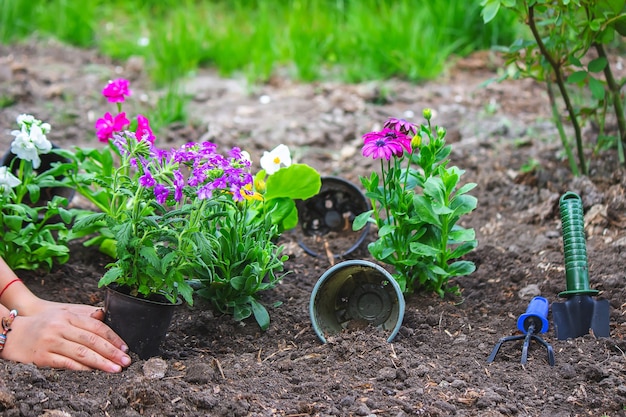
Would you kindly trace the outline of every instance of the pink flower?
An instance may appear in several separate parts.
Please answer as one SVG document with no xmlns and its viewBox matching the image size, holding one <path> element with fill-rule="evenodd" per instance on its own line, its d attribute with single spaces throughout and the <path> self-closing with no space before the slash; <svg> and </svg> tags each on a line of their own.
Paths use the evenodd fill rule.
<svg viewBox="0 0 626 417">
<path fill-rule="evenodd" d="M 130 122 L 127 118 L 124 112 L 117 114 L 114 118 L 108 111 L 104 116 L 96 121 L 95 126 L 97 136 L 100 142 L 106 142 L 113 137 L 113 133 L 122 131 Z"/>
<path fill-rule="evenodd" d="M 407 152 L 411 152 L 410 139 L 402 133 L 385 127 L 381 132 L 372 132 L 368 133 L 363 136 L 364 141 L 364 145 L 362 149 L 362 154 L 367 157 L 371 157 L 375 159 L 382 158 L 388 160 L 393 156 L 401 157 L 403 153 L 403 147 Z"/>
<path fill-rule="evenodd" d="M 402 133 L 408 136 L 416 135 L 417 131 L 417 126 L 409 122 L 404 119 L 394 118 L 389 118 L 385 123 L 383 127 L 397 131 Z"/>
<path fill-rule="evenodd" d="M 138 113 L 137 118 L 137 127 L 135 135 L 138 141 L 144 140 L 148 141 L 154 145 L 155 137 L 153 133 L 149 124 L 149 120 L 144 116 Z"/>
<path fill-rule="evenodd" d="M 129 81 L 125 79 L 116 79 L 109 82 L 105 87 L 102 92 L 109 102 L 116 103 L 121 103 L 125 101 L 125 97 L 131 95 L 131 91 L 129 89 Z"/>
</svg>

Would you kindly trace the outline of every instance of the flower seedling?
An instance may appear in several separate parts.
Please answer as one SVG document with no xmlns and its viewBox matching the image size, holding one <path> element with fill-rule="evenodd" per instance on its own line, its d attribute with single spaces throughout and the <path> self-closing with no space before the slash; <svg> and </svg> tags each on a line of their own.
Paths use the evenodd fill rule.
<svg viewBox="0 0 626 417">
<path fill-rule="evenodd" d="M 118 131 L 119 126 L 111 128 L 107 121 L 119 119 L 122 112 L 110 118 L 106 116 L 96 122 L 98 137 L 108 140 L 107 146 L 100 150 L 77 150 L 79 173 L 75 177 L 77 189 L 99 208 L 98 212 L 82 215 L 73 228 L 74 234 L 100 233 L 91 243 L 97 241 L 114 259 L 99 284 L 103 286 L 114 283 L 129 288 L 131 294 L 147 297 L 153 294 L 161 294 L 173 303 L 179 295 L 189 304 L 193 303 L 193 291 L 187 279 L 202 261 L 199 255 L 207 251 L 208 240 L 203 236 L 211 219 L 208 214 L 217 206 L 220 214 L 229 203 L 244 201 L 245 187 L 251 185 L 252 177 L 248 171 L 249 163 L 235 147 L 226 155 L 218 154 L 216 145 L 209 142 L 189 143 L 177 148 L 168 150 L 157 147 L 148 119 L 140 115 L 132 122 L 134 130 Z M 121 102 L 130 94 L 127 83 L 115 80 L 102 93 L 121 110 Z"/>
<path fill-rule="evenodd" d="M 282 278 L 281 272 L 287 256 L 281 254 L 284 248 L 276 243 L 282 232 L 297 226 L 298 220 L 295 199 L 305 199 L 317 194 L 321 185 L 320 174 L 306 164 L 292 164 L 289 148 L 281 144 L 273 150 L 264 154 L 261 159 L 261 169 L 255 176 L 251 187 L 246 186 L 242 192 L 244 199 L 237 203 L 229 203 L 222 207 L 212 206 L 208 214 L 212 221 L 203 223 L 206 227 L 202 236 L 209 241 L 208 250 L 200 253 L 204 266 L 197 269 L 195 275 L 201 287 L 197 293 L 210 300 L 219 311 L 232 314 L 237 321 L 253 315 L 263 331 L 269 327 L 269 315 L 265 306 L 256 299 L 257 292 L 275 287 Z"/>
<path fill-rule="evenodd" d="M 8 166 L 0 166 L 0 255 L 12 269 L 26 269 L 51 268 L 54 262 L 63 264 L 70 258 L 67 243 L 69 239 L 68 227 L 75 213 L 67 209 L 68 201 L 67 197 L 53 194 L 49 200 L 43 201 L 41 192 L 58 187 L 68 186 L 65 179 L 72 164 L 61 162 L 68 154 L 60 149 L 54 149 L 47 136 L 51 128 L 49 124 L 36 119 L 32 115 L 22 114 L 17 119 L 19 129 L 11 132 L 14 137 L 11 147 L 12 158 L 8 158 Z M 47 154 L 55 154 L 59 161 L 43 168 L 41 156 Z"/>
<path fill-rule="evenodd" d="M 430 126 L 431 111 L 427 108 L 423 113 L 427 123 L 417 126 L 404 120 L 392 118 L 385 123 L 383 130 L 364 134 L 363 156 L 380 160 L 380 174 L 374 171 L 369 177 L 362 177 L 361 181 L 372 204 L 372 209 L 357 216 L 353 223 L 353 230 L 359 230 L 369 221 L 378 227 L 378 239 L 367 246 L 374 258 L 395 268 L 394 276 L 403 292 L 412 292 L 417 289 L 431 290 L 443 296 L 447 290 L 457 290 L 446 288 L 450 277 L 468 275 L 476 269 L 472 261 L 456 260 L 477 247 L 474 229 L 466 229 L 457 224 L 461 217 L 475 209 L 477 202 L 475 197 L 466 194 L 477 185 L 471 182 L 461 186 L 460 180 L 464 171 L 455 166 L 448 167 L 451 147 L 445 143 L 445 128 Z"/>
<path fill-rule="evenodd" d="M 86 244 L 97 244 L 114 258 L 99 285 L 116 284 L 131 288 L 132 295 L 162 294 L 173 302 L 179 295 L 192 305 L 194 287 L 219 310 L 241 320 L 253 315 L 263 330 L 269 326 L 269 315 L 265 307 L 257 300 L 258 292 L 274 287 L 283 277 L 279 274 L 286 258 L 277 242 L 281 232 L 298 224 L 294 199 L 307 198 L 319 192 L 320 176 L 315 170 L 305 164 L 292 164 L 288 147 L 281 145 L 264 155 L 262 170 L 252 177 L 250 156 L 236 147 L 223 154 L 219 153 L 216 145 L 210 142 L 192 142 L 173 149 L 159 148 L 147 118 L 141 115 L 131 120 L 122 111 L 122 103 L 131 93 L 127 82 L 115 79 L 103 91 L 103 95 L 117 106 L 117 114 L 107 113 L 95 123 L 97 136 L 107 144 L 103 149 L 76 150 L 77 173 L 74 178 L 78 190 L 98 208 L 98 212 L 83 214 L 72 229 L 76 236 L 97 233 Z"/>
</svg>

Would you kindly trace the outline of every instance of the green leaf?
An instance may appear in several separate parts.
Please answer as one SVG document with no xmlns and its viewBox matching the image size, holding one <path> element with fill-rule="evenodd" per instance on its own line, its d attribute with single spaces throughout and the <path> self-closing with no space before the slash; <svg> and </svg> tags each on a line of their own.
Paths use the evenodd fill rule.
<svg viewBox="0 0 626 417">
<path fill-rule="evenodd" d="M 62 245 L 40 242 L 44 245 L 31 252 L 38 258 L 46 259 L 44 258 L 62 256 L 69 253 L 68 247 Z"/>
<path fill-rule="evenodd" d="M 439 249 L 419 242 L 412 242 L 409 246 L 411 252 L 418 255 L 431 258 L 436 258 L 439 253 Z"/>
<path fill-rule="evenodd" d="M 589 79 L 589 87 L 592 93 L 592 95 L 596 100 L 600 100 L 604 99 L 605 95 L 605 91 L 603 83 L 595 78 L 591 77 Z"/>
<path fill-rule="evenodd" d="M 98 287 L 101 287 L 109 285 L 117 280 L 121 277 L 123 272 L 121 268 L 117 266 L 114 266 L 108 270 L 99 281 L 98 283 Z"/>
<path fill-rule="evenodd" d="M 425 196 L 421 195 L 415 195 L 413 201 L 413 205 L 415 210 L 417 214 L 424 222 L 441 227 L 441 221 L 438 216 L 433 210 L 430 202 Z"/>
<path fill-rule="evenodd" d="M 470 191 L 476 187 L 478 185 L 475 183 L 467 183 L 457 190 L 456 194 L 457 196 L 460 195 L 464 194 Z"/>
<path fill-rule="evenodd" d="M 462 256 L 470 252 L 476 248 L 478 243 L 476 240 L 471 240 L 473 241 L 466 242 L 456 247 L 448 257 L 448 259 L 457 259 Z"/>
<path fill-rule="evenodd" d="M 115 258 L 117 253 L 117 243 L 114 239 L 108 238 L 106 238 L 101 241 L 99 248 L 99 251 L 104 254 L 110 256 L 111 258 Z"/>
<path fill-rule="evenodd" d="M 9 215 L 3 215 L 3 220 L 6 226 L 8 226 L 11 230 L 20 231 L 22 230 L 22 226 L 25 219 L 21 216 Z"/>
<path fill-rule="evenodd" d="M 580 83 L 586 80 L 588 75 L 587 71 L 582 70 L 581 71 L 577 71 L 569 75 L 566 81 L 567 83 L 574 84 Z"/>
<path fill-rule="evenodd" d="M 483 23 L 487 23 L 494 19 L 498 12 L 500 7 L 500 0 L 483 0 L 480 4 L 482 8 L 481 14 L 483 18 Z"/>
<path fill-rule="evenodd" d="M 476 197 L 470 195 L 464 194 L 454 198 L 450 205 L 451 210 L 452 209 L 455 216 L 460 216 L 471 212 L 475 209 L 477 205 L 477 201 Z"/>
<path fill-rule="evenodd" d="M 28 184 L 26 187 L 28 191 L 29 196 L 32 202 L 38 202 L 40 198 L 40 189 L 39 185 L 33 184 Z"/>
<path fill-rule="evenodd" d="M 236 290 L 241 291 L 245 286 L 246 282 L 246 278 L 243 276 L 237 276 L 230 279 L 230 285 Z"/>
<path fill-rule="evenodd" d="M 299 220 L 298 215 L 298 211 L 294 201 L 292 201 L 293 205 L 291 205 L 291 211 L 284 217 L 282 221 L 282 225 L 284 230 L 289 230 L 295 228 L 298 224 Z"/>
<path fill-rule="evenodd" d="M 281 223 L 283 219 L 287 216 L 295 204 L 291 198 L 285 197 L 277 197 L 277 198 L 266 200 L 264 209 L 265 213 L 269 214 L 272 223 L 277 224 Z"/>
<path fill-rule="evenodd" d="M 592 31 L 596 32 L 599 31 L 602 26 L 603 20 L 604 19 L 598 18 L 594 19 L 589 22 L 589 27 Z"/>
<path fill-rule="evenodd" d="M 118 229 L 115 234 L 116 239 L 118 248 L 127 248 L 132 237 L 132 224 L 128 223 L 123 223 Z"/>
<path fill-rule="evenodd" d="M 603 57 L 599 57 L 589 62 L 588 67 L 589 72 L 593 72 L 596 73 L 604 71 L 604 70 L 608 64 L 607 58 Z"/>
<path fill-rule="evenodd" d="M 193 289 L 186 280 L 178 283 L 178 289 L 177 287 L 178 293 L 181 297 L 182 296 L 185 301 L 189 306 L 193 306 Z"/>
<path fill-rule="evenodd" d="M 457 243 L 470 241 L 475 239 L 475 231 L 472 229 L 465 229 L 459 228 L 451 231 L 448 236 L 450 241 L 453 241 L 449 243 Z"/>
<path fill-rule="evenodd" d="M 352 227 L 354 231 L 356 231 L 361 230 L 369 221 L 370 223 L 371 215 L 372 215 L 374 211 L 373 209 L 362 213 L 356 216 L 357 217 L 353 220 Z"/>
<path fill-rule="evenodd" d="M 569 54 L 567 57 L 567 59 L 568 63 L 572 65 L 577 67 L 582 68 L 583 66 L 582 62 L 575 56 L 573 54 Z"/>
<path fill-rule="evenodd" d="M 309 166 L 304 164 L 293 164 L 288 167 L 280 169 L 272 175 L 268 176 L 266 183 L 266 191 L 264 197 L 267 200 L 283 197 L 306 200 L 318 194 L 321 187 L 321 179 L 319 174 L 316 170 Z"/>
<path fill-rule="evenodd" d="M 393 225 L 387 224 L 380 228 L 378 232 L 378 236 L 382 238 L 389 235 L 393 235 L 397 228 Z"/>
<path fill-rule="evenodd" d="M 268 329 L 270 324 L 270 317 L 268 312 L 264 305 L 260 303 L 253 298 L 250 298 L 249 302 L 253 312 L 255 319 L 259 325 L 262 330 L 264 331 Z"/>
<path fill-rule="evenodd" d="M 252 312 L 251 308 L 246 305 L 235 304 L 233 308 L 233 319 L 236 321 L 240 321 L 244 320 L 249 317 L 252 313 Z"/>
<path fill-rule="evenodd" d="M 248 264 L 243 273 L 247 277 L 244 289 L 247 294 L 253 294 L 257 291 L 255 291 L 259 284 L 259 280 L 264 278 L 258 274 L 258 271 L 253 271 L 253 268 Z"/>
<path fill-rule="evenodd" d="M 74 230 L 79 231 L 90 227 L 97 223 L 102 222 L 107 218 L 106 214 L 102 213 L 95 213 L 91 214 L 85 215 L 80 215 L 76 222 L 74 224 L 72 228 Z"/>
<path fill-rule="evenodd" d="M 63 222 L 66 224 L 68 224 L 72 221 L 73 213 L 66 209 L 62 207 L 58 207 L 57 210 L 58 214 Z"/>
<path fill-rule="evenodd" d="M 463 276 L 468 275 L 474 272 L 476 268 L 474 263 L 469 261 L 457 261 L 449 265 L 448 269 L 448 273 L 452 276 Z"/>
<path fill-rule="evenodd" d="M 444 192 L 445 188 L 443 181 L 440 177 L 431 177 L 427 179 L 424 188 L 424 194 L 432 199 L 434 203 L 438 203 L 438 205 L 442 205 L 445 200 Z"/>
</svg>

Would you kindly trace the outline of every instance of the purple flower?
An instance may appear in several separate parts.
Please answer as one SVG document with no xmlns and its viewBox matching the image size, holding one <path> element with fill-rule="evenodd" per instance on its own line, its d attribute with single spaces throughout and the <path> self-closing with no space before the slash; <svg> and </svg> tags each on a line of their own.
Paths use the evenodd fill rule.
<svg viewBox="0 0 626 417">
<path fill-rule="evenodd" d="M 175 192 L 174 197 L 176 202 L 180 202 L 183 196 L 183 188 L 185 184 L 184 177 L 180 170 L 175 170 L 174 173 L 174 182 Z"/>
<path fill-rule="evenodd" d="M 388 160 L 393 156 L 401 156 L 403 152 L 403 148 L 410 151 L 410 140 L 403 134 L 386 128 L 379 132 L 372 132 L 368 133 L 363 136 L 364 141 L 364 145 L 362 149 L 362 154 L 366 157 L 371 157 L 374 159 L 384 158 Z"/>
<path fill-rule="evenodd" d="M 148 188 L 155 186 L 156 182 L 150 171 L 146 168 L 144 170 L 144 174 L 139 178 L 139 182 L 141 186 Z"/>
<path fill-rule="evenodd" d="M 110 81 L 105 87 L 102 92 L 109 102 L 116 103 L 121 103 L 125 101 L 125 96 L 130 96 L 131 92 L 129 89 L 129 81 L 125 79 L 119 79 Z"/>
<path fill-rule="evenodd" d="M 194 187 L 198 186 L 206 181 L 207 177 L 204 167 L 205 166 L 195 166 L 190 175 L 188 179 L 188 182 L 189 186 Z"/>
<path fill-rule="evenodd" d="M 156 199 L 159 204 L 165 204 L 169 195 L 169 191 L 167 187 L 161 184 L 156 184 L 154 188 L 154 194 Z"/>
<path fill-rule="evenodd" d="M 251 163 L 250 158 L 248 154 L 243 152 L 240 148 L 236 147 L 234 147 L 230 150 L 229 155 L 230 159 L 231 157 L 232 162 L 241 166 L 247 167 L 251 167 Z"/>
<path fill-rule="evenodd" d="M 152 146 L 151 149 L 151 156 L 154 160 L 162 163 L 166 163 L 170 162 L 171 154 L 171 153 L 166 150 L 161 149 L 154 146 Z"/>
<path fill-rule="evenodd" d="M 417 128 L 414 124 L 409 122 L 404 119 L 393 118 L 389 118 L 385 123 L 383 127 L 389 129 L 397 131 L 402 133 L 406 135 L 415 135 L 417 132 Z"/>
<path fill-rule="evenodd" d="M 137 126 L 136 133 L 137 140 L 144 140 L 148 141 L 154 145 L 155 137 L 153 133 L 149 124 L 149 120 L 143 115 L 139 114 L 137 117 Z"/>
<path fill-rule="evenodd" d="M 209 183 L 199 188 L 197 192 L 197 197 L 202 200 L 203 199 L 209 199 L 212 197 L 214 188 L 212 183 Z"/>
<path fill-rule="evenodd" d="M 100 142 L 106 142 L 113 137 L 113 133 L 122 131 L 126 126 L 130 123 L 126 116 L 124 112 L 117 114 L 114 118 L 108 111 L 104 116 L 96 121 L 95 126 L 97 136 Z"/>
</svg>

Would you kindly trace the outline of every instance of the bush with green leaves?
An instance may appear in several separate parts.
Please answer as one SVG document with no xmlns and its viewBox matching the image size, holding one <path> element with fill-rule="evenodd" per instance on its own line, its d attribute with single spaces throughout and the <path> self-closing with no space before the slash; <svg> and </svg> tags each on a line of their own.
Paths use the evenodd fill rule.
<svg viewBox="0 0 626 417">
<path fill-rule="evenodd" d="M 587 174 L 589 165 L 586 157 L 588 145 L 584 143 L 582 128 L 587 121 L 592 121 L 600 128 L 593 146 L 595 152 L 608 147 L 616 147 L 621 165 L 625 165 L 624 146 L 626 142 L 626 118 L 622 92 L 626 79 L 615 79 L 610 52 L 626 35 L 626 1 L 620 0 L 482 0 L 484 22 L 491 22 L 502 8 L 512 10 L 530 31 L 530 39 L 519 39 L 507 48 L 507 67 L 500 79 L 532 78 L 545 83 L 552 108 L 553 118 L 558 128 L 563 147 L 569 161 L 571 171 L 576 175 Z M 574 156 L 572 142 L 563 127 L 563 120 L 555 89 L 557 89 L 567 114 L 567 120 L 573 129 L 578 162 Z M 606 130 L 607 119 L 614 121 L 617 126 L 616 132 Z M 619 53 L 621 47 L 617 46 L 615 50 Z"/>
</svg>

